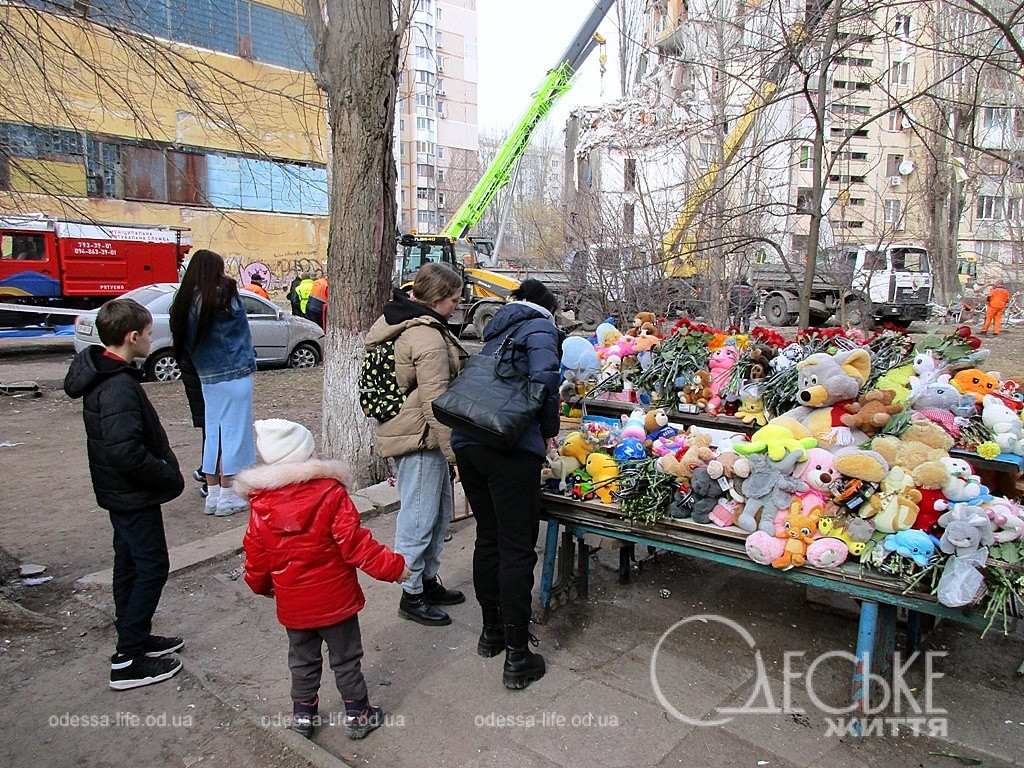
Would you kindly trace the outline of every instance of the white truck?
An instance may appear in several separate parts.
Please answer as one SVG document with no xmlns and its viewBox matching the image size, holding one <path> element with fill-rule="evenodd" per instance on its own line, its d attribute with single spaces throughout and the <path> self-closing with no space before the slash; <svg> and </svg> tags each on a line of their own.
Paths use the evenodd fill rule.
<svg viewBox="0 0 1024 768">
<path fill-rule="evenodd" d="M 822 325 L 845 306 L 844 320 L 855 325 L 868 326 L 876 322 L 889 322 L 907 328 L 914 320 L 928 320 L 932 289 L 932 280 L 927 249 L 908 242 L 886 245 L 843 246 L 827 253 L 819 262 L 811 292 L 810 315 L 811 325 Z M 762 313 L 766 321 L 773 326 L 793 326 L 798 320 L 800 295 L 803 278 L 803 264 L 757 263 L 751 269 L 750 282 L 759 295 Z"/>
</svg>

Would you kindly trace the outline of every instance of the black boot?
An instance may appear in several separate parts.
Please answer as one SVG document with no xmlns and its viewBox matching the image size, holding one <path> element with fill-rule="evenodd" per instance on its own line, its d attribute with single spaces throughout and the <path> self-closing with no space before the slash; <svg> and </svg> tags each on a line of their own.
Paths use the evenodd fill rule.
<svg viewBox="0 0 1024 768">
<path fill-rule="evenodd" d="M 424 599 L 423 594 L 413 595 L 403 590 L 399 608 L 399 616 L 429 626 L 441 626 L 451 624 L 451 619 L 447 613 Z"/>
<path fill-rule="evenodd" d="M 483 619 L 483 628 L 478 643 L 478 654 L 485 658 L 491 658 L 501 653 L 505 648 L 505 633 L 500 608 L 496 607 L 482 607 Z"/>
<path fill-rule="evenodd" d="M 530 643 L 537 645 L 537 640 L 530 634 L 528 625 L 517 625 L 505 624 L 506 656 L 503 672 L 503 682 L 506 688 L 513 689 L 524 689 L 531 683 L 540 679 L 544 676 L 546 669 L 544 659 L 541 655 L 533 653 L 529 648 Z"/>
<path fill-rule="evenodd" d="M 455 605 L 465 602 L 465 596 L 461 591 L 453 590 L 449 590 L 444 587 L 439 578 L 435 576 L 433 579 L 424 579 L 423 584 L 423 598 L 429 603 L 436 605 Z"/>
</svg>

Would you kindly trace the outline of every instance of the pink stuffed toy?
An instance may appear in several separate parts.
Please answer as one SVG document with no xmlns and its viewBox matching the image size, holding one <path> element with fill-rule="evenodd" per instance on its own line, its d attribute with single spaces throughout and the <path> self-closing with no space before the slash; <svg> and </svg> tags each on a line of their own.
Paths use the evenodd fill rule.
<svg viewBox="0 0 1024 768">
<path fill-rule="evenodd" d="M 831 492 L 831 485 L 837 474 L 833 468 L 833 456 L 829 451 L 819 448 L 813 448 L 806 451 L 806 461 L 797 465 L 793 475 L 807 484 L 808 490 L 796 494 L 796 498 L 801 500 L 803 514 L 807 515 L 815 508 L 824 509 Z M 774 523 L 776 532 L 783 531 L 788 510 L 784 509 L 776 513 Z"/>
<path fill-rule="evenodd" d="M 707 409 L 708 414 L 717 414 L 722 404 L 721 393 L 727 385 L 731 376 L 732 370 L 738 360 L 739 352 L 735 347 L 727 346 L 712 353 L 709 360 L 711 397 L 708 402 Z"/>
</svg>

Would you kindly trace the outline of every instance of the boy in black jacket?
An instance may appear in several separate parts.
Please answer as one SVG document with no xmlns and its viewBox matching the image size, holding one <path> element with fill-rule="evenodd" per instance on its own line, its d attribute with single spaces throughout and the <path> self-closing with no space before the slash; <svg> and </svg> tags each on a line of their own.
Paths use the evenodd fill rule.
<svg viewBox="0 0 1024 768">
<path fill-rule="evenodd" d="M 151 635 L 151 622 L 168 575 L 169 561 L 160 505 L 180 496 L 185 484 L 157 414 L 141 386 L 142 373 L 130 361 L 150 354 L 152 318 L 147 309 L 133 300 L 118 299 L 103 304 L 96 317 L 96 327 L 105 348 L 90 347 L 77 354 L 64 381 L 65 392 L 72 398 L 84 397 L 84 418 L 91 477 L 98 504 L 108 510 L 114 533 L 113 589 L 118 637 L 116 652 L 111 658 L 110 688 L 122 690 L 153 684 L 171 678 L 183 668 L 179 659 L 167 656 L 185 645 L 182 638 Z"/>
</svg>

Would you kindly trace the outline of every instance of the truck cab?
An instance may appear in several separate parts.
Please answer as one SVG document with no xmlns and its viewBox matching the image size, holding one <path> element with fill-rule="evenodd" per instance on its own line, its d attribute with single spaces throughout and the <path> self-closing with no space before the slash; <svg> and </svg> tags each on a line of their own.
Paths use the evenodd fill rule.
<svg viewBox="0 0 1024 768">
<path fill-rule="evenodd" d="M 844 251 L 847 262 L 852 269 L 851 294 L 845 298 L 848 321 L 860 324 L 864 311 L 871 311 L 872 320 L 906 326 L 916 320 L 928 320 L 932 289 L 932 279 L 928 253 L 925 248 L 911 244 L 900 243 L 884 246 L 862 246 Z"/>
</svg>

